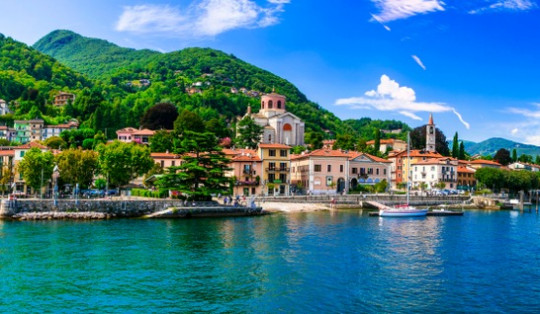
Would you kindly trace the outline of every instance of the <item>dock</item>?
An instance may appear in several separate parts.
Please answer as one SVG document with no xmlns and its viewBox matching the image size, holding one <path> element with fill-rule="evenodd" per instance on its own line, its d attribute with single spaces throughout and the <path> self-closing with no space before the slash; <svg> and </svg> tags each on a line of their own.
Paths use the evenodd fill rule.
<svg viewBox="0 0 540 314">
<path fill-rule="evenodd" d="M 427 216 L 463 216 L 465 212 L 461 211 L 450 211 L 446 210 L 448 211 L 429 211 L 427 212 Z M 370 212 L 369 215 L 371 217 L 377 217 L 379 216 L 379 212 L 378 211 L 376 212 Z"/>
</svg>

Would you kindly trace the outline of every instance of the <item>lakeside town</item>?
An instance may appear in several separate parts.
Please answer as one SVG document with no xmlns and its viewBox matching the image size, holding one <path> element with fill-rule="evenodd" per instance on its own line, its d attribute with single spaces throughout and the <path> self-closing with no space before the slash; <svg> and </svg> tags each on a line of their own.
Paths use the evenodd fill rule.
<svg viewBox="0 0 540 314">
<path fill-rule="evenodd" d="M 375 134 L 376 139 L 367 141 L 364 151 L 337 148 L 336 140 L 322 140 L 319 147 L 305 143 L 304 122 L 286 109 L 286 96 L 273 92 L 260 96 L 260 112 L 252 112 L 250 107 L 237 125 L 236 143 L 209 133 L 205 139 L 199 132 L 204 126 L 193 112 L 183 111 L 175 121 L 175 130 L 156 130 L 128 127 L 116 131 L 117 140 L 108 142 L 100 132 L 82 135 L 89 130 L 78 130 L 78 122 L 74 120 L 58 125 L 45 125 L 43 119 L 15 120 L 13 128 L 2 127 L 1 139 L 21 143 L 16 146 L 1 146 L 0 151 L 2 170 L 2 192 L 20 197 L 54 197 L 93 197 L 108 194 L 117 195 L 116 187 L 125 195 L 165 198 L 169 197 L 208 200 L 211 196 L 228 195 L 232 197 L 354 194 L 363 193 L 402 193 L 408 183 L 416 195 L 447 195 L 506 189 L 515 192 L 537 188 L 538 182 L 534 173 L 540 173 L 540 166 L 510 159 L 501 163 L 472 156 L 468 160 L 442 155 L 436 151 L 437 131 L 434 118 L 431 114 L 425 129 L 425 148 L 411 149 L 407 161 L 407 142 L 399 139 L 380 139 L 380 133 Z M 527 181 L 504 186 L 501 173 L 523 171 L 534 175 Z M 64 106 L 75 99 L 75 94 L 60 92 L 55 98 L 55 106 Z M 3 114 L 10 113 L 9 105 L 0 99 L 0 108 Z M 76 141 L 79 136 L 77 148 L 66 149 L 66 141 Z M 161 151 L 151 152 L 150 148 L 156 142 L 160 143 Z"/>
</svg>

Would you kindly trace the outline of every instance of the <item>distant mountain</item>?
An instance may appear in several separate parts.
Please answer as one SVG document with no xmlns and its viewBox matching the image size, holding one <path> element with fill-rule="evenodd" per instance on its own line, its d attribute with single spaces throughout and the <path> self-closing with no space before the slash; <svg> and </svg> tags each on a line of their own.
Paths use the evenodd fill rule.
<svg viewBox="0 0 540 314">
<path fill-rule="evenodd" d="M 464 141 L 465 150 L 472 155 L 478 154 L 483 155 L 494 155 L 500 148 L 504 148 L 512 152 L 513 149 L 516 149 L 518 156 L 524 154 L 535 156 L 540 154 L 540 147 L 533 145 L 520 143 L 502 138 L 491 138 L 484 141 L 477 143 L 469 141 Z M 452 147 L 452 143 L 450 140 L 449 147 Z"/>
</svg>

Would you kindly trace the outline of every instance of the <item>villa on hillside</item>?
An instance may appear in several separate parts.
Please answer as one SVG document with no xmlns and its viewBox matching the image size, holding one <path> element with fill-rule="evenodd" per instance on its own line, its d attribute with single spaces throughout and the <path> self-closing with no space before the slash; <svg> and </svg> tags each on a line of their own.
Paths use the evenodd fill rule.
<svg viewBox="0 0 540 314">
<path fill-rule="evenodd" d="M 407 149 L 407 144 L 405 141 L 397 139 L 381 139 L 380 141 L 380 145 L 379 152 L 384 153 L 392 151 L 403 151 Z M 375 142 L 374 140 L 370 140 L 365 143 L 369 146 L 374 146 Z"/>
<path fill-rule="evenodd" d="M 54 105 L 57 106 L 63 106 L 67 104 L 69 102 L 73 103 L 75 100 L 75 94 L 64 92 L 61 91 L 55 96 L 54 101 Z"/>
<path fill-rule="evenodd" d="M 127 127 L 116 131 L 118 140 L 123 142 L 130 143 L 132 142 L 140 144 L 149 144 L 151 138 L 155 133 L 155 131 L 147 129 L 138 129 L 131 127 Z"/>
</svg>

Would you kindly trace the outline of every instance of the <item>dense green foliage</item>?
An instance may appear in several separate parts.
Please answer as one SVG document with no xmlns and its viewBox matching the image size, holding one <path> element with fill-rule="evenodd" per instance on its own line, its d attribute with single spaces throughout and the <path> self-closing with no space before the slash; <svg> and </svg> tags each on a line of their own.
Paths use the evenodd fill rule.
<svg viewBox="0 0 540 314">
<path fill-rule="evenodd" d="M 426 125 L 415 128 L 411 133 L 410 131 L 411 149 L 420 149 L 422 150 L 426 148 Z M 435 148 L 437 152 L 444 156 L 449 156 L 450 152 L 446 138 L 444 134 L 440 129 L 436 128 L 435 133 L 436 131 L 436 142 Z"/>
<path fill-rule="evenodd" d="M 54 155 L 50 152 L 43 152 L 38 148 L 33 148 L 26 152 L 23 158 L 18 164 L 18 169 L 27 185 L 31 186 L 37 193 L 41 187 L 45 186 L 52 176 L 54 164 Z"/>
<path fill-rule="evenodd" d="M 263 127 L 259 126 L 251 117 L 247 116 L 242 119 L 238 124 L 238 135 L 236 139 L 236 143 L 238 147 L 255 149 L 260 141 L 263 131 Z"/>
<path fill-rule="evenodd" d="M 98 159 L 97 152 L 88 150 L 84 150 L 80 149 L 71 149 L 65 150 L 54 157 L 60 173 L 60 177 L 64 183 L 68 183 L 72 186 L 79 184 L 81 188 L 86 188 L 90 186 L 93 180 L 95 174 L 98 168 Z"/>
<path fill-rule="evenodd" d="M 476 171 L 475 176 L 481 186 L 488 188 L 497 190 L 506 189 L 512 193 L 516 193 L 520 191 L 524 191 L 526 192 L 532 189 L 539 189 L 539 174 L 529 171 L 511 171 L 495 168 L 481 168 Z"/>
<path fill-rule="evenodd" d="M 100 173 L 105 177 L 112 186 L 121 186 L 127 184 L 133 179 L 144 174 L 154 166 L 154 160 L 150 156 L 150 150 L 148 147 L 131 143 L 124 143 L 119 141 L 115 141 L 109 144 L 101 144 L 96 148 L 99 154 L 98 159 Z"/>
</svg>

